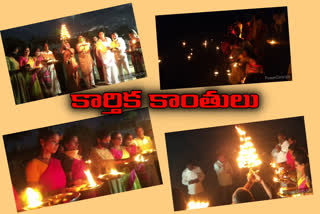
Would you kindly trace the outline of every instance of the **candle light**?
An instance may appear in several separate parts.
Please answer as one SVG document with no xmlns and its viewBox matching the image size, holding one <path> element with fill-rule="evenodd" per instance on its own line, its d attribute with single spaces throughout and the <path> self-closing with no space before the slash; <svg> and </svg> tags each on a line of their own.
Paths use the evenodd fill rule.
<svg viewBox="0 0 320 214">
<path fill-rule="evenodd" d="M 240 136 L 240 141 L 243 142 L 244 142 L 240 147 L 239 155 L 237 159 L 238 164 L 239 168 L 247 168 L 251 169 L 260 165 L 262 162 L 259 158 L 257 154 L 253 144 L 251 141 L 251 137 L 247 137 L 245 131 L 235 126 L 236 129 Z"/>
<path fill-rule="evenodd" d="M 61 27 L 60 36 L 60 40 L 63 40 L 61 41 L 69 39 L 71 37 L 65 24 L 62 24 Z"/>
<path fill-rule="evenodd" d="M 40 192 L 38 190 L 28 187 L 25 192 L 23 198 L 26 203 L 26 205 L 25 209 L 33 209 L 42 206 L 43 202 L 42 201 L 42 196 Z"/>
<path fill-rule="evenodd" d="M 209 206 L 209 202 L 205 201 L 206 202 L 198 201 L 189 201 L 187 205 L 187 210 L 198 209 L 203 208 L 207 208 Z"/>
<path fill-rule="evenodd" d="M 97 185 L 94 179 L 93 178 L 91 173 L 90 170 L 85 170 L 84 172 L 87 177 L 89 183 L 89 187 L 93 187 L 97 186 Z"/>
</svg>

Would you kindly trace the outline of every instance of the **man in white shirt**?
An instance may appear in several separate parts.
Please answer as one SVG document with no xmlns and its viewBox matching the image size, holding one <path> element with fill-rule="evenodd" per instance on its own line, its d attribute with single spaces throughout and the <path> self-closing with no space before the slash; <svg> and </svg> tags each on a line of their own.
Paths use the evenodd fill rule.
<svg viewBox="0 0 320 214">
<path fill-rule="evenodd" d="M 105 83 L 108 85 L 112 84 L 119 83 L 119 73 L 117 68 L 114 54 L 111 50 L 111 44 L 112 42 L 110 38 L 105 36 L 104 32 L 99 32 L 99 39 L 96 44 L 96 49 L 97 55 L 103 63 L 103 71 Z"/>
<path fill-rule="evenodd" d="M 128 58 L 127 57 L 126 50 L 126 46 L 125 42 L 123 38 L 119 37 L 117 33 L 113 33 L 112 36 L 112 40 L 111 47 L 115 57 L 116 63 L 120 76 L 121 81 L 125 81 L 130 74 Z M 126 74 L 125 75 L 124 70 L 126 70 Z"/>
<path fill-rule="evenodd" d="M 217 161 L 214 164 L 214 171 L 216 172 L 220 189 L 221 201 L 221 205 L 224 204 L 230 204 L 231 202 L 233 190 L 232 181 L 233 172 L 232 167 L 229 162 L 225 159 L 225 155 L 223 153 L 219 153 Z"/>
<path fill-rule="evenodd" d="M 188 163 L 185 170 L 183 171 L 182 176 L 182 184 L 187 186 L 188 188 L 188 194 L 190 198 L 190 199 L 194 200 L 201 199 L 202 196 L 204 192 L 204 189 L 202 183 L 205 177 L 205 175 L 199 166 L 194 165 L 191 161 L 190 163 Z"/>
<path fill-rule="evenodd" d="M 287 159 L 286 157 L 287 155 L 289 144 L 289 143 L 285 134 L 281 132 L 277 134 L 278 143 L 272 151 L 272 155 L 274 159 L 277 164 L 281 164 L 286 163 Z"/>
</svg>

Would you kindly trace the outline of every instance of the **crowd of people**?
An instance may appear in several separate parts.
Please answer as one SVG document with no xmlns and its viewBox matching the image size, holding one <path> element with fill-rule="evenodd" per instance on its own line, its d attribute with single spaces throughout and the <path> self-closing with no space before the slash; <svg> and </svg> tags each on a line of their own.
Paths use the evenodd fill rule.
<svg viewBox="0 0 320 214">
<path fill-rule="evenodd" d="M 302 194 L 312 192 L 311 177 L 307 149 L 297 143 L 294 137 L 288 137 L 282 132 L 278 132 L 277 137 L 278 142 L 275 147 L 269 155 L 276 165 L 286 171 L 289 179 L 276 183 L 270 179 L 269 175 L 262 172 L 261 173 L 250 169 L 247 178 L 247 182 L 242 186 L 240 181 L 239 175 L 224 152 L 217 153 L 217 159 L 214 163 L 212 168 L 217 178 L 217 183 L 214 185 L 220 187 L 215 189 L 218 193 L 210 193 L 204 184 L 206 175 L 200 167 L 193 160 L 187 163 L 186 167 L 182 173 L 182 184 L 187 187 L 187 195 L 173 187 L 173 195 L 175 210 L 181 210 L 186 209 L 187 201 L 210 201 L 210 206 L 224 205 L 234 203 L 243 203 L 258 200 L 263 200 L 282 197 L 288 197 L 291 195 L 283 196 L 279 196 L 279 188 L 284 187 L 291 187 L 293 194 Z M 209 194 L 214 194 L 215 201 L 211 201 L 213 197 Z M 266 173 L 273 173 L 271 170 Z"/>
<path fill-rule="evenodd" d="M 111 181 L 103 187 L 103 194 L 111 194 L 156 185 L 161 183 L 161 178 L 155 164 L 156 159 L 149 157 L 148 162 L 143 162 L 139 163 L 135 162 L 135 157 L 140 154 L 146 151 L 154 151 L 155 146 L 150 137 L 144 135 L 144 129 L 141 127 L 136 127 L 136 137 L 129 133 L 125 134 L 124 139 L 121 133 L 117 131 L 113 132 L 102 130 L 97 133 L 96 138 L 96 146 L 90 149 L 89 159 L 85 161 L 81 154 L 82 149 L 79 145 L 79 137 L 74 133 L 69 131 L 66 135 L 61 135 L 50 129 L 46 128 L 39 131 L 39 142 L 41 146 L 41 151 L 39 155 L 28 162 L 25 169 L 26 181 L 28 187 L 35 188 L 41 192 L 44 197 L 63 192 L 68 188 L 75 187 L 88 183 L 88 180 L 84 170 L 89 169 L 95 179 L 101 175 L 109 173 L 113 169 L 125 173 L 121 178 Z M 21 200 L 15 191 L 17 209 L 21 210 Z"/>
<path fill-rule="evenodd" d="M 145 76 L 145 70 L 139 38 L 135 31 L 129 34 L 129 48 L 127 48 L 125 40 L 116 33 L 112 33 L 111 38 L 105 36 L 104 32 L 99 32 L 98 38 L 94 35 L 92 45 L 82 35 L 78 36 L 78 42 L 73 49 L 67 39 L 62 40 L 60 51 L 56 48 L 51 51 L 48 43 L 44 43 L 42 49 L 38 48 L 31 50 L 28 45 L 23 48 L 13 47 L 8 49 L 6 58 L 9 71 L 16 104 L 18 104 L 78 91 L 95 87 L 98 80 L 102 83 L 109 85 L 114 84 L 136 78 L 140 78 Z M 131 71 L 127 54 L 130 54 L 134 72 Z M 76 58 L 77 54 L 78 60 Z"/>
<path fill-rule="evenodd" d="M 221 50 L 225 57 L 228 64 L 227 70 L 230 71 L 229 78 L 229 82 L 232 84 L 247 83 L 253 83 L 266 81 L 265 76 L 274 76 L 272 73 L 266 74 L 264 70 L 265 64 L 275 63 L 268 60 L 267 57 L 266 43 L 269 42 L 268 46 L 277 45 L 282 42 L 288 45 L 289 42 L 287 37 L 288 33 L 285 29 L 287 22 L 286 15 L 283 13 L 273 13 L 272 22 L 264 22 L 263 18 L 258 16 L 253 16 L 251 20 L 245 21 L 238 21 L 228 27 L 227 33 L 221 44 Z M 281 79 L 288 80 L 291 78 L 291 67 L 289 63 L 283 72 L 278 72 L 277 70 L 279 76 L 285 76 Z M 291 57 L 289 56 L 281 56 L 284 57 Z M 281 61 L 287 61 L 286 59 Z"/>
</svg>

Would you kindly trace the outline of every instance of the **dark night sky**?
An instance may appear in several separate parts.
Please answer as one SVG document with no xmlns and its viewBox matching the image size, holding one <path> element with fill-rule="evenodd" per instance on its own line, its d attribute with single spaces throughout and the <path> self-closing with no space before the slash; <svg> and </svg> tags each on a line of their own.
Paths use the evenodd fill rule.
<svg viewBox="0 0 320 214">
<path fill-rule="evenodd" d="M 275 12 L 283 12 L 287 13 L 287 7 L 278 7 L 276 8 L 264 8 L 258 9 L 236 10 L 229 11 L 211 12 L 195 13 L 172 15 L 165 15 L 157 16 L 156 19 L 157 35 L 159 52 L 166 47 L 171 45 L 170 43 L 171 41 L 184 40 L 195 36 L 199 37 L 203 37 L 219 39 L 221 40 L 223 35 L 227 30 L 227 26 L 232 24 L 237 21 L 250 21 L 255 14 L 257 18 L 261 17 L 265 23 L 272 23 L 272 14 Z"/>
<path fill-rule="evenodd" d="M 238 157 L 239 137 L 233 125 L 227 126 L 184 131 L 178 132 L 166 133 L 166 141 L 169 165 L 170 171 L 171 185 L 182 190 L 187 188 L 181 184 L 181 176 L 182 172 L 185 168 L 186 163 L 190 160 L 195 160 L 206 174 L 213 175 L 213 180 L 215 175 L 213 168 L 213 165 L 216 160 L 216 152 L 221 149 L 226 152 L 226 156 L 234 160 Z M 303 117 L 297 117 L 291 118 L 257 122 L 238 125 L 247 132 L 247 135 L 252 137 L 252 141 L 256 148 L 259 156 L 265 164 L 271 163 L 265 160 L 271 156 L 271 151 L 277 142 L 276 136 L 279 131 L 284 131 L 289 136 L 295 136 L 299 145 L 306 147 L 306 137 Z M 208 180 L 210 176 L 207 176 L 207 183 L 216 182 L 212 180 Z"/>
<path fill-rule="evenodd" d="M 133 12 L 132 4 L 127 4 L 118 6 L 95 11 L 66 17 L 62 18 L 38 23 L 15 28 L 11 29 L 5 30 L 1 32 L 3 40 L 9 37 L 14 37 L 23 40 L 29 40 L 33 37 L 37 38 L 40 37 L 49 37 L 54 36 L 59 34 L 60 27 L 62 23 L 66 24 L 72 37 L 72 33 L 81 32 L 85 32 L 95 29 L 93 28 L 107 27 L 111 30 L 122 25 L 127 25 L 131 28 L 136 30 L 136 25 Z"/>
<path fill-rule="evenodd" d="M 125 112 L 121 115 L 113 115 L 97 117 L 85 120 L 77 121 L 74 122 L 61 124 L 49 127 L 50 128 L 57 131 L 63 135 L 64 130 L 74 126 L 88 127 L 95 132 L 100 130 L 102 127 L 107 126 L 110 130 L 114 131 L 118 130 L 121 125 L 126 126 L 127 130 L 119 130 L 127 132 L 129 130 L 135 136 L 134 132 L 135 124 L 131 124 L 132 117 L 137 121 L 150 121 L 148 108 L 138 110 Z M 9 158 L 11 153 L 14 153 L 19 147 L 19 150 L 23 151 L 38 147 L 39 146 L 38 137 L 38 129 L 31 130 L 12 134 L 3 136 L 6 152 Z M 148 124 L 148 128 L 151 128 L 151 124 Z M 95 141 L 95 139 L 92 140 Z"/>
</svg>

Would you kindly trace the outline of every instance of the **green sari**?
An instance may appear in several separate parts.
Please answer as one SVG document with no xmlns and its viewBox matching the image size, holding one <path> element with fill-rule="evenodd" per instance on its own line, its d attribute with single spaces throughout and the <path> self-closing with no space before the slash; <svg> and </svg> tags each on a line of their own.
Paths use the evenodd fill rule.
<svg viewBox="0 0 320 214">
<path fill-rule="evenodd" d="M 15 100 L 15 103 L 18 104 L 24 103 L 30 101 L 30 95 L 28 90 L 26 81 L 24 75 L 20 70 L 20 67 L 18 61 L 16 61 L 14 57 L 6 57 L 6 60 L 8 68 L 10 75 L 11 82 Z"/>
<path fill-rule="evenodd" d="M 108 183 L 109 189 L 111 193 L 116 193 L 123 192 L 131 190 L 140 189 L 141 185 L 135 170 L 129 169 L 128 167 L 125 167 L 120 170 L 125 173 L 121 178 L 117 179 L 110 180 Z M 129 152 L 124 148 L 120 151 L 113 149 L 110 150 L 116 160 L 125 159 L 129 158 L 130 156 Z"/>
</svg>

